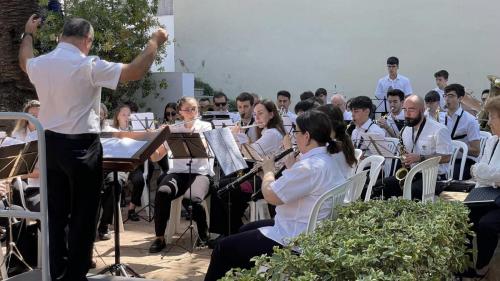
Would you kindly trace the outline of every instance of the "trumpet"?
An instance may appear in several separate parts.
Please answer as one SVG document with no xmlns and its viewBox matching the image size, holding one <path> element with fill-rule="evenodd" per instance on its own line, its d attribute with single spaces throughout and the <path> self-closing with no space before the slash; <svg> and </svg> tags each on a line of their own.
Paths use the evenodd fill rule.
<svg viewBox="0 0 500 281">
<path fill-rule="evenodd" d="M 219 198 L 229 191 L 238 188 L 241 183 L 252 177 L 256 174 L 261 171 L 262 167 L 262 163 L 257 163 L 259 164 L 255 164 L 253 168 L 248 172 L 240 177 L 221 188 L 217 191 L 217 195 Z M 286 156 L 290 153 L 293 152 L 293 148 L 289 148 L 275 155 L 275 161 L 278 161 Z"/>
</svg>

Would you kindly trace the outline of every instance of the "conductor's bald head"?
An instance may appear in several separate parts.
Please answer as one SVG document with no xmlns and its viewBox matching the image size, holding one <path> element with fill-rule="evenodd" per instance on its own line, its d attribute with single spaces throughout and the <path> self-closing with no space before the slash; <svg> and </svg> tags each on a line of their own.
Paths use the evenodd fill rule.
<svg viewBox="0 0 500 281">
<path fill-rule="evenodd" d="M 425 104 L 424 100 L 420 97 L 416 95 L 410 95 L 405 99 L 403 107 L 404 109 L 405 115 L 405 119 L 408 126 L 413 127 L 420 124 L 420 123 L 424 117 L 425 105 Z"/>
</svg>

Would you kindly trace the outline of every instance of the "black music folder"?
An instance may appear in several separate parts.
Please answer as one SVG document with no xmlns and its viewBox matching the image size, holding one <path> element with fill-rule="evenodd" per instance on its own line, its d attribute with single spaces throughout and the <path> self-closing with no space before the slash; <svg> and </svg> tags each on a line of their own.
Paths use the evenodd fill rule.
<svg viewBox="0 0 500 281">
<path fill-rule="evenodd" d="M 0 147 L 0 179 L 6 179 L 21 175 L 25 175 L 31 173 L 35 167 L 38 158 L 37 141 L 32 141 L 30 142 Z"/>
<path fill-rule="evenodd" d="M 500 189 L 489 186 L 485 187 L 479 187 L 472 189 L 466 198 L 463 203 L 470 207 L 492 206 L 496 204 L 497 198 L 500 198 Z"/>
</svg>

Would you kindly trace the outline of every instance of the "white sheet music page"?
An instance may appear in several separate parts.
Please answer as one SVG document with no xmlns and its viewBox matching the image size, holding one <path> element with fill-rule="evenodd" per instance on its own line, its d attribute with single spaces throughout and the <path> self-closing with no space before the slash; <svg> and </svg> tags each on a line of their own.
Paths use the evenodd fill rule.
<svg viewBox="0 0 500 281">
<path fill-rule="evenodd" d="M 103 147 L 103 158 L 130 158 L 140 149 L 148 142 L 146 141 L 140 141 L 129 138 L 101 138 L 101 143 Z"/>
</svg>

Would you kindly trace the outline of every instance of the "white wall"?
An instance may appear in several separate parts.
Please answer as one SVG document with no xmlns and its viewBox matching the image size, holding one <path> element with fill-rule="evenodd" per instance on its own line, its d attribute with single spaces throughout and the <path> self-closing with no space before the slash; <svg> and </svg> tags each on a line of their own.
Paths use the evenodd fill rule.
<svg viewBox="0 0 500 281">
<path fill-rule="evenodd" d="M 154 64 L 151 70 L 154 72 L 158 72 L 160 69 L 163 72 L 175 72 L 175 59 L 174 61 L 175 56 L 173 38 L 175 38 L 174 19 L 174 15 L 159 15 L 158 19 L 160 23 L 167 31 L 169 35 L 169 39 L 168 39 L 171 43 L 167 45 L 166 55 L 165 55 L 161 64 Z"/>
<path fill-rule="evenodd" d="M 450 71 L 450 82 L 459 82 L 479 95 L 481 90 L 488 87 L 486 74 L 500 74 L 500 39 L 498 15 L 500 1 L 488 0 L 423 0 L 415 1 L 381 0 L 377 1 L 327 0 L 303 1 L 289 0 L 174 0 L 176 34 L 176 71 L 195 72 L 196 76 L 233 97 L 243 91 L 255 92 L 265 97 L 275 98 L 275 93 L 281 89 L 291 90 L 295 102 L 302 91 L 324 87 L 331 92 L 335 85 L 349 96 L 364 95 L 372 96 L 378 79 L 386 73 L 386 58 L 393 55 L 400 58 L 400 73 L 410 77 L 415 92 L 422 95 L 435 86 L 433 73 L 441 68 Z"/>
</svg>

